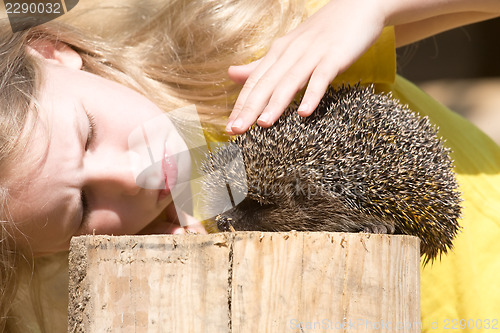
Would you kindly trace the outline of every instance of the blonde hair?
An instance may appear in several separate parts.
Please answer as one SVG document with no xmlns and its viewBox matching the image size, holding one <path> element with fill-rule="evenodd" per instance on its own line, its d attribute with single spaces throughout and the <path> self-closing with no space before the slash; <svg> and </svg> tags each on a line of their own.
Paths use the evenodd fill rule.
<svg viewBox="0 0 500 333">
<path fill-rule="evenodd" d="M 249 62 L 265 52 L 274 40 L 300 23 L 306 15 L 302 1 L 236 0 L 201 0 L 197 1 L 171 0 L 167 1 L 145 1 L 142 8 L 135 10 L 123 0 L 112 6 L 93 0 L 86 9 L 92 8 L 90 15 L 96 22 L 105 20 L 114 27 L 111 33 L 106 33 L 106 29 L 93 29 L 76 9 L 65 17 L 66 23 L 53 22 L 18 33 L 12 34 L 6 20 L 0 26 L 0 224 L 0 331 L 17 329 L 9 317 L 9 305 L 15 296 L 16 284 L 16 268 L 20 260 L 12 234 L 13 222 L 9 215 L 7 203 L 9 198 L 9 168 L 22 157 L 28 136 L 20 135 L 31 130 L 25 128 L 28 116 L 36 111 L 35 105 L 41 80 L 38 60 L 26 52 L 26 46 L 34 40 L 40 39 L 66 43 L 81 55 L 83 62 L 83 69 L 134 89 L 149 98 L 166 112 L 188 104 L 195 104 L 203 122 L 216 128 L 224 123 L 224 118 L 230 111 L 240 87 L 229 80 L 227 70 L 228 66 Z M 145 8 L 146 4 L 155 5 L 155 9 Z M 44 331 L 42 324 L 39 330 Z"/>
</svg>

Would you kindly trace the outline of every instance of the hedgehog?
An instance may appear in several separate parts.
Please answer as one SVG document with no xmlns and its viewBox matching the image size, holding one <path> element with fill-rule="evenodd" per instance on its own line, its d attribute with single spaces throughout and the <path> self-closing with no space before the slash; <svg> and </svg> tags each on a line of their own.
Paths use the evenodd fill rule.
<svg viewBox="0 0 500 333">
<path fill-rule="evenodd" d="M 314 113 L 308 117 L 302 117 L 297 114 L 298 101 L 292 103 L 274 125 L 268 128 L 254 126 L 245 133 L 231 139 L 230 143 L 212 151 L 203 168 L 204 175 L 203 190 L 214 194 L 223 189 L 228 189 L 231 196 L 231 206 L 217 194 L 207 205 L 217 214 L 212 218 L 220 231 L 237 230 L 266 231 L 317 231 L 382 233 L 412 235 L 421 239 L 421 251 L 426 263 L 452 248 L 452 242 L 460 229 L 461 200 L 449 150 L 427 117 L 421 117 L 387 93 L 375 93 L 373 86 L 358 86 L 344 85 L 328 89 Z"/>
</svg>

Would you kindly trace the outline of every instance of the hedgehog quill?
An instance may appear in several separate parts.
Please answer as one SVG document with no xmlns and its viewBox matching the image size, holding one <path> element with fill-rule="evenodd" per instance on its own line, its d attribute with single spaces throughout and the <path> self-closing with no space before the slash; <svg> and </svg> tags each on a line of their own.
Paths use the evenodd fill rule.
<svg viewBox="0 0 500 333">
<path fill-rule="evenodd" d="M 230 181 L 232 187 L 246 187 L 246 198 L 214 218 L 220 230 L 289 231 L 321 231 L 391 233 L 419 236 L 425 263 L 452 248 L 452 241 L 460 229 L 458 221 L 461 211 L 461 201 L 449 151 L 437 135 L 437 129 L 425 118 L 421 118 L 387 94 L 375 93 L 373 87 L 342 86 L 337 89 L 329 88 L 315 112 L 305 119 L 297 115 L 297 103 L 291 104 L 277 122 L 270 128 L 255 126 L 245 133 L 232 139 L 232 145 L 215 150 L 203 168 L 207 176 L 203 186 L 208 193 Z M 231 165 L 235 152 L 234 146 L 241 155 L 243 165 Z M 216 201 L 208 205 L 217 205 Z"/>
</svg>

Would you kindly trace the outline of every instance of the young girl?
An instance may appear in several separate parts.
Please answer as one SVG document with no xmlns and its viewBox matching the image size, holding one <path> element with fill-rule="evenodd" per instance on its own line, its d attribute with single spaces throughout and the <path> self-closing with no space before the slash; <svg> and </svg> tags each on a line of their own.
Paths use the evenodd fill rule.
<svg viewBox="0 0 500 333">
<path fill-rule="evenodd" d="M 115 6 L 81 2 L 81 12 L 75 10 L 63 18 L 76 27 L 54 23 L 13 34 L 5 21 L 0 36 L 0 110 L 2 116 L 0 133 L 1 205 L 1 325 L 12 331 L 65 331 L 64 311 L 43 311 L 53 290 L 47 281 L 60 281 L 47 278 L 60 255 L 35 260 L 44 288 L 40 297 L 30 297 L 19 268 L 27 263 L 29 274 L 33 258 L 67 250 L 70 236 L 89 233 L 124 234 L 185 232 L 178 222 L 168 190 L 144 189 L 137 185 L 126 155 L 130 133 L 161 114 L 194 103 L 210 139 L 221 140 L 226 115 L 230 115 L 226 129 L 229 134 L 243 133 L 256 119 L 260 126 L 270 126 L 300 89 L 306 87 L 299 113 L 304 116 L 310 115 L 330 82 L 374 83 L 377 90 L 390 92 L 423 116 L 428 115 L 452 149 L 464 201 L 463 233 L 456 239 L 455 252 L 422 271 L 422 317 L 424 328 L 437 320 L 439 328 L 452 319 L 495 319 L 500 295 L 484 288 L 495 280 L 500 268 L 499 256 L 487 254 L 500 250 L 495 239 L 499 233 L 500 193 L 500 149 L 475 127 L 442 107 L 405 80 L 395 75 L 395 45 L 403 45 L 456 26 L 497 16 L 500 12 L 498 1 L 456 0 L 452 1 L 342 0 L 301 2 L 260 0 L 144 2 L 139 9 L 122 2 Z M 182 146 L 182 140 L 174 127 L 167 126 L 166 151 Z M 33 316 L 21 310 L 26 301 L 37 302 Z M 203 232 L 203 228 L 190 217 L 189 230 Z M 230 65 L 247 63 L 260 57 L 256 62 L 227 70 Z M 35 286 L 36 279 L 27 278 Z"/>
</svg>

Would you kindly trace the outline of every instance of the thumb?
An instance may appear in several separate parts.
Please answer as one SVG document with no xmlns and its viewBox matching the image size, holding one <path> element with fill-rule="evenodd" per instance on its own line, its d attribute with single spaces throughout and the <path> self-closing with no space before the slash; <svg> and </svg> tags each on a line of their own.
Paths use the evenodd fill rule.
<svg viewBox="0 0 500 333">
<path fill-rule="evenodd" d="M 261 59 L 257 60 L 245 65 L 234 66 L 230 66 L 228 70 L 228 74 L 230 79 L 234 82 L 243 85 L 246 81 L 250 75 L 255 69 L 258 65 L 260 63 Z"/>
</svg>

